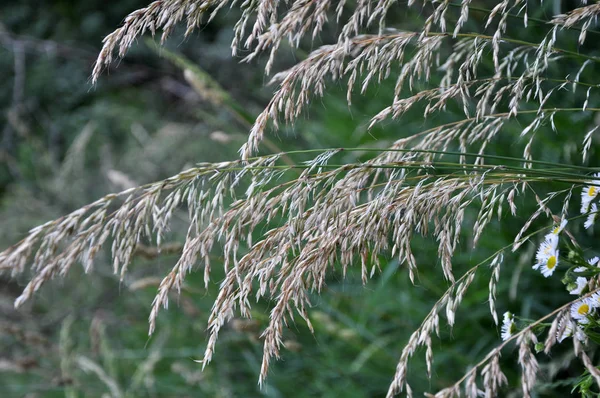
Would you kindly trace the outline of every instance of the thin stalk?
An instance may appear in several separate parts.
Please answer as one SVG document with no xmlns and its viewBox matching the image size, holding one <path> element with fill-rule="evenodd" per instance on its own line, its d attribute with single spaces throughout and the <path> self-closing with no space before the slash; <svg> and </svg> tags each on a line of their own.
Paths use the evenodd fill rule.
<svg viewBox="0 0 600 398">
<path fill-rule="evenodd" d="M 589 172 L 600 171 L 600 167 L 592 167 L 572 165 L 553 162 L 542 161 L 496 155 L 483 154 L 467 152 L 444 151 L 412 149 L 372 148 L 350 147 L 341 147 L 336 150 L 343 152 L 392 152 L 415 153 L 421 153 L 445 155 L 451 155 L 472 157 L 488 159 L 493 159 L 507 161 L 511 161 L 543 166 L 553 166 L 568 169 L 583 170 L 581 171 Z M 289 155 L 302 154 L 322 153 L 332 149 L 308 149 L 306 150 L 299 150 L 284 152 Z M 256 160 L 261 157 L 256 157 L 251 160 Z"/>
<path fill-rule="evenodd" d="M 485 35 L 477 33 L 458 33 L 455 35 L 451 33 L 437 32 L 429 32 L 428 36 L 458 37 L 471 38 L 476 38 L 488 40 L 493 40 L 493 36 Z M 578 58 L 587 59 L 596 62 L 600 62 L 600 58 L 578 53 L 573 51 L 568 50 L 557 47 L 552 47 L 552 51 L 561 53 Z M 503 37 L 499 40 L 506 42 L 535 48 L 539 48 L 539 43 L 530 42 L 522 40 Z"/>
<path fill-rule="evenodd" d="M 528 16 L 527 19 L 528 22 L 534 22 L 543 25 L 548 25 L 555 26 L 549 21 L 538 18 Z M 472 6 L 471 5 L 467 7 L 470 11 L 474 11 L 483 13 L 487 14 L 491 14 L 491 10 L 485 8 Z M 509 17 L 515 19 L 523 20 L 524 17 L 516 14 L 510 13 L 505 13 Z M 457 8 L 462 8 L 462 4 L 452 3 L 448 3 L 449 6 Z M 570 30 L 579 31 L 580 33 L 583 29 L 576 27 L 571 27 Z M 587 29 L 587 32 L 599 34 L 600 32 L 595 30 Z"/>
</svg>

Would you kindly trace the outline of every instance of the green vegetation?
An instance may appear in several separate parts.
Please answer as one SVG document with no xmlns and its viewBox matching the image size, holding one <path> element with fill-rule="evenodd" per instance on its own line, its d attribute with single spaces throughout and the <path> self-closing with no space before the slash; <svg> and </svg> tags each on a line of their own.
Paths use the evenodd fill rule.
<svg viewBox="0 0 600 398">
<path fill-rule="evenodd" d="M 397 98 L 413 98 L 399 117 L 372 118 L 394 102 L 395 78 L 403 71 L 400 62 L 391 62 L 388 79 L 373 82 L 361 93 L 362 79 L 380 50 L 364 56 L 364 67 L 356 81 L 350 106 L 347 101 L 348 73 L 334 81 L 326 75 L 323 97 L 315 90 L 297 118 L 276 131 L 270 123 L 248 163 L 240 162 L 238 151 L 279 85 L 264 85 L 268 51 L 247 63 L 238 62 L 251 51 L 230 56 L 231 33 L 242 13 L 234 6 L 184 39 L 184 21 L 161 47 L 158 39 L 140 38 L 127 55 L 92 85 L 92 66 L 101 49 L 101 38 L 114 30 L 129 12 L 147 6 L 147 1 L 129 0 L 107 7 L 103 1 L 4 4 L 0 8 L 0 73 L 6 77 L 0 84 L 2 132 L 0 152 L 0 242 L 5 254 L 34 227 L 59 218 L 97 200 L 109 211 L 100 218 L 106 222 L 123 206 L 156 196 L 154 219 L 150 236 L 144 236 L 128 260 L 113 269 L 112 238 L 99 250 L 92 270 L 77 262 L 64 274 L 49 281 L 17 310 L 13 304 L 40 269 L 16 272 L 5 256 L 0 261 L 0 343 L 0 384 L 3 396 L 134 397 L 186 396 L 351 397 L 385 396 L 410 337 L 434 307 L 440 311 L 439 338 L 430 333 L 434 356 L 432 378 L 428 378 L 426 346 L 418 347 L 408 369 L 409 384 L 416 396 L 451 386 L 501 343 L 502 312 L 515 313 L 519 331 L 576 298 L 566 290 L 581 273 L 574 270 L 599 253 L 593 231 L 582 226 L 589 212 L 580 213 L 581 189 L 596 182 L 598 141 L 591 131 L 597 126 L 599 51 L 594 44 L 599 33 L 589 28 L 585 43 L 578 43 L 581 25 L 560 32 L 547 55 L 536 46 L 548 37 L 550 16 L 576 8 L 558 3 L 529 4 L 526 28 L 520 6 L 505 14 L 509 23 L 501 43 L 501 60 L 509 65 L 498 78 L 491 38 L 497 26 L 482 28 L 496 2 L 472 2 L 468 19 L 456 39 L 431 29 L 444 42 L 433 52 L 443 63 L 462 49 L 455 44 L 483 45 L 469 97 L 439 98 L 445 68 L 434 67 L 431 75 L 404 85 Z M 313 334 L 301 314 L 301 306 L 285 319 L 280 360 L 272 360 L 264 386 L 257 385 L 263 359 L 264 329 L 268 329 L 283 288 L 254 299 L 264 282 L 255 268 L 246 268 L 250 318 L 237 316 L 222 327 L 211 363 L 202 372 L 202 359 L 209 341 L 207 327 L 218 323 L 210 316 L 231 273 L 230 253 L 239 260 L 258 243 L 279 225 L 302 230 L 289 209 L 297 202 L 281 200 L 268 221 L 257 202 L 306 184 L 306 207 L 316 214 L 337 188 L 340 202 L 354 195 L 357 205 L 345 203 L 331 213 L 352 227 L 351 211 L 373 205 L 373 196 L 386 202 L 360 217 L 392 226 L 379 248 L 375 237 L 346 260 L 339 244 L 319 290 L 309 290 L 318 272 L 303 274 Z M 154 333 L 148 338 L 148 322 L 157 291 L 190 242 L 189 202 L 170 209 L 169 193 L 209 192 L 197 210 L 214 209 L 197 227 L 202 229 L 222 211 L 244 208 L 230 223 L 249 217 L 235 249 L 225 253 L 223 240 L 205 255 L 211 262 L 210 281 L 205 282 L 203 256 L 184 267 L 181 289 L 163 289 L 170 308 L 159 312 Z M 416 270 L 392 248 L 399 223 L 419 188 L 443 191 L 447 182 L 461 187 L 433 203 L 444 209 L 457 192 L 465 192 L 465 212 L 449 211 L 449 226 L 462 214 L 464 225 L 452 254 L 450 278 L 447 263 L 439 254 L 441 239 L 433 226 L 444 216 L 413 203 L 424 223 L 408 227 Z M 545 354 L 542 346 L 530 344 L 540 367 L 533 396 L 595 396 L 599 388 L 581 360 L 577 359 L 569 339 Z M 422 8 L 395 3 L 387 15 L 388 38 L 358 37 L 351 53 L 358 60 L 372 44 L 381 45 L 421 29 L 435 6 L 426 1 Z M 335 43 L 343 25 L 331 22 L 311 41 L 309 35 L 297 47 L 283 42 L 274 62 L 273 73 L 307 60 L 320 45 Z M 561 269 L 551 279 L 532 269 L 540 242 L 562 215 L 570 221 L 561 238 Z M 523 396 L 518 344 L 510 341 L 498 361 L 507 379 L 500 396 Z M 444 134 L 456 125 L 465 138 L 485 124 L 498 131 L 481 139 L 434 139 L 422 148 L 417 140 L 396 148 L 397 140 L 429 132 Z M 69 241 L 86 232 L 79 218 L 39 268 L 53 264 L 55 253 L 69 252 Z M 480 108 L 482 93 L 476 90 L 493 80 L 510 89 Z M 590 320 L 586 353 L 596 366 L 598 321 Z M 368 181 L 347 195 L 335 182 L 352 182 L 353 171 L 368 173 Z M 523 235 L 532 238 L 513 252 L 515 237 L 542 204 L 546 205 Z M 388 182 L 398 179 L 414 196 L 401 203 L 402 189 L 385 196 Z M 306 228 L 301 250 L 317 237 L 325 251 L 327 234 Z M 446 17 L 451 31 L 461 16 L 461 3 L 450 4 Z M 414 61 L 425 47 L 412 36 L 404 59 Z M 553 317 L 530 329 L 544 344 Z M 585 294 L 597 288 L 598 273 L 589 266 Z M 134 199 L 104 196 L 141 186 Z M 498 326 L 490 313 L 490 288 L 499 318 Z M 236 190 L 232 197 L 218 192 L 218 183 Z M 495 275 L 497 254 L 504 256 L 499 278 Z M 363 5 L 347 4 L 344 19 Z M 420 236 L 419 225 L 430 225 L 430 236 Z M 523 88 L 514 83 L 521 75 L 529 79 Z M 507 117 L 517 96 L 518 114 Z M 284 100 L 297 98 L 304 92 L 292 90 Z M 288 265 L 301 255 L 291 249 Z M 125 231 L 130 225 L 122 220 L 114 224 Z M 210 204 L 214 196 L 223 200 L 223 206 Z M 278 159 L 254 156 L 281 153 Z M 479 372 L 479 389 L 488 384 Z M 431 90 L 431 97 L 413 99 Z M 373 160 L 395 155 L 389 162 Z M 210 188 L 193 190 L 201 182 Z M 287 276 L 282 266 L 274 274 Z M 163 236 L 158 250 L 156 233 Z M 264 216 L 254 221 L 252 211 Z M 455 317 L 452 328 L 445 319 Z M 477 226 L 486 226 L 480 237 Z M 545 56 L 549 64 L 538 66 Z"/>
</svg>

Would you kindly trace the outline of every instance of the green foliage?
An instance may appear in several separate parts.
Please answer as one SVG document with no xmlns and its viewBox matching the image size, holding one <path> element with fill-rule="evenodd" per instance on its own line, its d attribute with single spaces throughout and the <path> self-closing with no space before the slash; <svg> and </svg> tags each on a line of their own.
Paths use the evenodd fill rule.
<svg viewBox="0 0 600 398">
<path fill-rule="evenodd" d="M 420 268 L 414 287 L 396 258 L 381 257 L 381 269 L 363 287 L 359 270 L 351 268 L 345 278 L 340 267 L 326 277 L 326 295 L 312 294 L 314 336 L 302 320 L 287 326 L 281 360 L 273 365 L 263 390 L 256 385 L 262 356 L 260 333 L 267 325 L 272 304 L 263 298 L 252 308 L 252 320 L 235 320 L 221 332 L 218 355 L 202 373 L 197 362 L 206 346 L 205 329 L 224 271 L 216 267 L 206 290 L 200 273 L 189 274 L 180 295 L 172 294 L 170 309 L 160 314 L 156 335 L 147 338 L 147 316 L 160 279 L 179 258 L 172 254 L 137 254 L 123 282 L 112 272 L 108 253 L 101 254 L 93 274 L 85 275 L 83 269 L 72 270 L 64 280 L 45 287 L 35 301 L 17 312 L 10 307 L 25 281 L 3 279 L 0 288 L 0 343 L 3 365 L 0 382 L 8 396 L 162 396 L 289 396 L 360 397 L 385 395 L 405 343 L 450 284 L 439 271 L 436 242 L 416 237 L 413 242 Z M 93 88 L 89 84 L 90 67 L 99 46 L 99 37 L 112 29 L 127 11 L 146 5 L 144 1 L 127 1 L 107 8 L 102 1 L 84 2 L 58 1 L 39 9 L 30 3 L 2 6 L 3 24 L 12 41 L 34 49 L 26 55 L 25 82 L 18 104 L 11 97 L 15 77 L 0 83 L 0 98 L 8 131 L 0 177 L 2 197 L 0 238 L 5 248 L 35 226 L 77 208 L 109 192 L 166 178 L 200 161 L 215 162 L 233 158 L 269 95 L 257 66 L 239 65 L 227 55 L 233 17 L 223 17 L 208 29 L 182 43 L 175 37 L 161 50 L 153 43 L 140 45 L 114 76 Z M 387 148 L 396 139 L 463 118 L 460 107 L 452 103 L 445 113 L 423 120 L 424 103 L 413 108 L 398 120 L 367 129 L 371 116 L 390 103 L 394 84 L 373 86 L 362 96 L 354 96 L 351 109 L 346 102 L 346 89 L 339 83 L 310 107 L 303 117 L 261 143 L 265 152 L 344 147 L 365 148 L 340 154 L 340 163 L 360 162 L 372 156 L 368 148 Z M 455 382 L 500 341 L 500 331 L 489 315 L 488 288 L 491 272 L 487 268 L 477 274 L 457 313 L 456 327 L 441 326 L 434 382 L 427 379 L 424 349 L 418 352 L 409 373 L 414 391 L 437 390 Z M 498 312 L 510 310 L 524 319 L 537 319 L 571 299 L 559 279 L 545 279 L 529 270 L 536 247 L 531 242 L 516 253 L 507 254 L 496 296 L 504 298 Z M 562 397 L 573 391 L 585 397 L 597 395 L 593 379 L 580 365 L 570 365 L 571 347 L 559 347 L 543 366 L 538 395 Z M 470 245 L 471 231 L 466 231 L 452 262 L 459 276 L 501 247 L 508 247 L 527 218 L 504 215 L 491 223 L 475 250 Z M 539 134 L 531 156 L 542 161 L 579 162 L 581 136 L 555 133 L 546 125 Z M 535 114 L 505 124 L 503 131 L 487 148 L 490 155 L 522 157 L 522 143 L 516 138 Z M 593 113 L 557 113 L 553 121 L 558 132 L 585 131 L 595 122 Z M 507 392 L 519 396 L 519 364 L 508 354 L 501 361 L 510 384 Z M 540 42 L 546 30 L 535 18 L 544 18 L 551 4 L 545 4 L 529 16 L 536 29 L 527 29 L 527 41 Z M 12 77 L 16 54 L 13 46 L 0 48 L 0 73 Z M 585 89 L 549 99 L 548 108 L 585 101 Z M 573 74 L 583 60 L 570 57 L 549 71 L 561 75 Z M 176 216 L 167 243 L 185 241 L 186 224 Z M 595 54 L 592 44 L 578 48 L 574 39 L 566 38 L 559 44 L 568 51 Z M 580 258 L 596 255 L 593 236 L 584 236 Z M 515 199 L 522 215 L 536 211 L 537 202 Z M 595 62 L 582 73 L 580 81 L 592 81 L 599 71 Z M 412 13 L 393 16 L 400 26 L 413 24 Z M 31 41 L 57 44 L 58 50 L 40 51 Z M 486 14 L 477 10 L 469 28 L 476 30 Z M 565 186 L 549 183 L 538 192 L 541 196 Z M 304 55 L 299 51 L 278 61 L 284 64 Z M 590 165 L 596 167 L 597 142 L 593 142 Z M 547 228 L 548 220 L 538 220 L 531 229 Z M 526 30 L 515 26 L 514 37 L 521 37 Z M 477 212 L 467 212 L 465 219 L 475 221 Z M 298 154 L 298 160 L 310 160 L 309 154 Z M 590 103 L 597 102 L 598 94 L 592 91 Z M 482 66 L 493 72 L 491 59 Z"/>
</svg>

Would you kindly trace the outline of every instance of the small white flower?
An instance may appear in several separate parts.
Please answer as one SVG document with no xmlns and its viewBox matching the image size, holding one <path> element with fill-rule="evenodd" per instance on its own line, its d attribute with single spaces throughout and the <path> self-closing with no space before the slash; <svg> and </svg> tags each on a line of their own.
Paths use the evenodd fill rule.
<svg viewBox="0 0 600 398">
<path fill-rule="evenodd" d="M 533 269 L 537 270 L 539 269 L 544 276 L 547 277 L 551 276 L 555 270 L 559 262 L 559 251 L 557 250 L 558 242 L 558 235 L 552 233 L 547 235 L 546 236 L 544 242 L 540 246 L 536 254 L 536 263 L 533 267 Z"/>
<path fill-rule="evenodd" d="M 565 227 L 566 226 L 568 221 L 567 220 L 563 218 L 558 226 L 554 227 L 554 228 L 551 233 L 551 234 L 555 235 L 559 235 Z"/>
<path fill-rule="evenodd" d="M 598 264 L 598 263 L 600 259 L 598 256 L 596 256 L 588 260 L 588 263 L 593 266 Z"/>
<path fill-rule="evenodd" d="M 585 214 L 589 211 L 590 203 L 595 199 L 598 194 L 598 187 L 594 182 L 590 182 L 590 185 L 585 186 L 582 191 L 581 198 L 581 214 Z M 596 173 L 593 177 L 600 177 L 600 173 Z"/>
<path fill-rule="evenodd" d="M 533 266 L 534 269 L 539 269 L 543 276 L 547 278 L 553 274 L 557 267 L 559 263 L 559 253 L 560 252 L 556 251 L 546 258 L 544 262 L 539 263 Z"/>
<path fill-rule="evenodd" d="M 591 210 L 587 217 L 587 218 L 584 224 L 585 229 L 589 229 L 590 227 L 594 225 L 597 214 L 598 208 L 596 204 L 597 203 L 592 203 L 591 206 Z"/>
<path fill-rule="evenodd" d="M 504 316 L 503 323 L 501 330 L 501 336 L 503 341 L 505 341 L 509 339 L 517 330 L 516 324 L 515 323 L 513 314 L 509 312 L 505 312 L 503 316 Z"/>
<path fill-rule="evenodd" d="M 547 234 L 544 241 L 540 246 L 536 254 L 536 261 L 539 263 L 545 261 L 553 253 L 557 250 L 558 244 L 558 236 L 554 234 Z"/>
<path fill-rule="evenodd" d="M 592 313 L 593 309 L 592 302 L 588 299 L 584 299 L 586 300 L 581 300 L 571 305 L 571 317 L 575 320 L 577 320 L 579 324 L 584 324 L 588 323 L 588 316 Z"/>
<path fill-rule="evenodd" d="M 553 243 L 547 240 L 542 244 L 538 250 L 536 257 L 537 262 L 532 268 L 536 270 L 540 270 L 544 277 L 548 277 L 552 275 L 556 269 L 556 268 L 559 263 L 559 251 L 555 247 Z"/>
<path fill-rule="evenodd" d="M 570 294 L 575 295 L 580 295 L 583 290 L 587 285 L 588 281 L 585 277 L 577 277 L 576 282 L 577 287 L 569 291 Z"/>
</svg>

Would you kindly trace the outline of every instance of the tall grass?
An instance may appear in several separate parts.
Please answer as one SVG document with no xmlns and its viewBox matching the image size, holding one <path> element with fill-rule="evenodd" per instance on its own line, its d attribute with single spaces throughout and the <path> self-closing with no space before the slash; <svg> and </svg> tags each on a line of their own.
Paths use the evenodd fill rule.
<svg viewBox="0 0 600 398">
<path fill-rule="evenodd" d="M 481 269 L 489 268 L 488 301 L 491 320 L 502 329 L 502 341 L 462 377 L 434 396 L 497 396 L 507 381 L 500 359 L 501 351 L 512 342 L 517 343 L 523 396 L 531 396 L 540 371 L 537 352 L 549 353 L 568 337 L 573 341 L 575 358 L 587 370 L 577 385 L 582 395 L 593 393 L 592 381 L 600 384 L 600 372 L 592 361 L 599 323 L 598 262 L 580 242 L 594 227 L 600 176 L 598 168 L 587 166 L 596 128 L 576 132 L 554 122 L 562 114 L 586 117 L 596 112 L 594 72 L 600 58 L 587 53 L 586 40 L 600 10 L 599 5 L 582 5 L 564 14 L 544 19 L 542 4 L 505 0 L 490 7 L 467 0 L 457 4 L 446 1 L 401 4 L 391 1 L 332 2 L 328 0 L 285 3 L 265 0 L 240 4 L 242 15 L 234 31 L 233 54 L 243 51 L 248 62 L 268 52 L 265 73 L 270 74 L 283 43 L 294 49 L 312 42 L 333 19 L 339 33 L 335 42 L 318 47 L 292 67 L 271 77 L 277 88 L 262 113 L 255 119 L 238 160 L 200 164 L 162 181 L 108 195 L 65 216 L 32 229 L 20 242 L 0 253 L 0 268 L 15 275 L 28 271 L 32 278 L 15 304 L 20 306 L 51 278 L 66 275 L 77 262 L 90 272 L 103 246 L 110 246 L 114 273 L 124 277 L 139 245 L 151 242 L 160 250 L 176 209 L 186 209 L 190 221 L 179 259 L 161 282 L 149 314 L 150 334 L 154 333 L 160 310 L 167 307 L 172 290 L 180 292 L 189 273 L 198 265 L 208 287 L 215 253 L 222 255 L 224 275 L 208 321 L 208 341 L 201 367 L 211 363 L 223 325 L 237 317 L 252 317 L 252 300 L 266 298 L 272 302 L 268 326 L 262 331 L 263 355 L 258 382 L 264 385 L 272 360 L 280 357 L 286 326 L 300 316 L 312 332 L 311 297 L 324 291 L 328 273 L 339 268 L 343 276 L 356 267 L 364 284 L 380 270 L 381 258 L 396 257 L 414 284 L 420 268 L 412 242 L 420 235 L 436 241 L 437 251 L 430 253 L 448 285 L 403 349 L 387 394 L 412 393 L 408 378 L 409 363 L 420 346 L 425 348 L 427 377 L 433 377 L 434 339 L 440 334 L 441 314 L 450 328 L 456 325 L 456 313 Z M 348 105 L 354 96 L 366 95 L 371 86 L 388 85 L 394 88 L 393 100 L 371 118 L 369 128 L 400 118 L 413 108 L 422 109 L 422 121 L 435 124 L 417 133 L 400 137 L 387 148 L 362 147 L 315 149 L 258 155 L 269 129 L 276 130 L 280 122 L 293 123 L 315 98 L 324 96 L 332 80 L 346 85 Z M 112 62 L 115 50 L 121 58 L 140 35 L 161 30 L 164 40 L 180 22 L 186 24 L 186 35 L 200 26 L 203 17 L 213 18 L 229 1 L 157 1 L 128 15 L 122 27 L 107 36 L 91 77 L 94 83 Z M 540 244 L 529 272 L 560 280 L 574 297 L 534 321 L 512 313 L 497 314 L 505 298 L 497 295 L 505 256 L 522 249 L 529 240 Z M 467 230 L 471 231 L 469 245 L 475 248 L 495 217 L 505 223 L 508 215 L 525 220 L 509 245 L 492 249 L 488 258 L 458 275 L 452 264 Z M 578 137 L 580 158 L 563 159 L 546 154 L 544 136 L 563 133 Z M 523 156 L 511 157 L 488 149 L 508 134 Z M 391 12 L 414 13 L 422 13 L 422 19 L 393 26 Z M 204 79 L 203 86 L 213 102 L 229 103 Z M 524 214 L 519 202 L 533 203 L 535 210 Z M 346 153 L 361 153 L 361 161 L 347 162 Z M 521 126 L 516 134 L 509 128 L 516 120 Z M 448 112 L 453 120 L 437 122 Z"/>
</svg>

